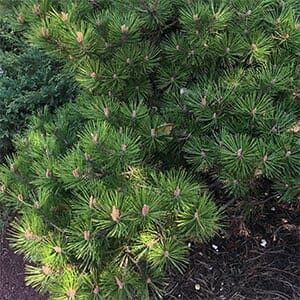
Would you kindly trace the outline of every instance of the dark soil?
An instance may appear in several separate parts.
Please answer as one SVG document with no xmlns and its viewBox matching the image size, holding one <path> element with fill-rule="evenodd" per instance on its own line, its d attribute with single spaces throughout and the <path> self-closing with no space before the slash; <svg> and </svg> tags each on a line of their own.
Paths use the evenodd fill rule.
<svg viewBox="0 0 300 300">
<path fill-rule="evenodd" d="M 248 222 L 238 215 L 233 213 L 239 210 L 235 207 L 227 214 L 232 216 L 228 222 L 227 228 L 223 230 L 222 234 L 207 245 L 191 245 L 192 251 L 190 267 L 183 276 L 173 274 L 169 295 L 165 299 L 214 300 L 300 300 L 300 294 L 300 213 L 299 208 L 279 206 L 269 203 L 259 208 L 258 214 L 253 216 Z"/>
<path fill-rule="evenodd" d="M 2 236 L 0 230 L 0 300 L 42 300 L 47 299 L 47 297 L 40 295 L 32 289 L 25 286 L 24 279 L 24 263 L 22 257 L 14 254 L 12 250 L 9 247 L 6 239 Z"/>
<path fill-rule="evenodd" d="M 169 286 L 169 292 L 166 300 L 178 299 L 195 300 L 199 299 L 206 300 L 300 300 L 300 235 L 299 208 L 276 205 L 272 203 L 266 202 L 267 204 L 257 205 L 256 213 L 247 221 L 240 215 L 238 204 L 227 209 L 227 215 L 232 217 L 227 219 L 227 225 L 219 236 L 206 245 L 196 245 L 191 242 L 191 263 L 184 275 L 171 273 L 171 282 Z M 41 296 L 24 284 L 24 263 L 21 257 L 14 254 L 9 248 L 6 240 L 2 238 L 0 242 L 0 300 L 45 300 L 47 296 Z"/>
</svg>

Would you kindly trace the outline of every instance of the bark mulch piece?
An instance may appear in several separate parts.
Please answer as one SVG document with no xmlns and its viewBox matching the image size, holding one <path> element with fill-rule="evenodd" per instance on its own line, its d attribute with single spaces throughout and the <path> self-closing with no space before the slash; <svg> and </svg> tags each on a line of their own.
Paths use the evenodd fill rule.
<svg viewBox="0 0 300 300">
<path fill-rule="evenodd" d="M 24 279 L 24 267 L 25 265 L 22 257 L 15 254 L 13 252 L 9 247 L 7 241 L 0 231 L 0 300 L 45 300 L 48 298 L 46 296 L 40 295 L 37 292 L 30 288 L 25 286 Z"/>
<path fill-rule="evenodd" d="M 214 300 L 300 300 L 300 231 L 299 208 L 281 206 L 269 203 L 248 223 L 241 217 L 232 215 L 228 212 L 228 224 L 221 235 L 207 245 L 191 245 L 192 251 L 190 266 L 184 275 L 171 274 L 172 279 L 169 294 L 165 299 Z"/>
</svg>

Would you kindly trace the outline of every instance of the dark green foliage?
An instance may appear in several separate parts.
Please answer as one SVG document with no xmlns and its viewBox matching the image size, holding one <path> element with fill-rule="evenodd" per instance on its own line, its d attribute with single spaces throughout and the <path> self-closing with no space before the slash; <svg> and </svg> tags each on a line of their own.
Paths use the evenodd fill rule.
<svg viewBox="0 0 300 300">
<path fill-rule="evenodd" d="M 16 133 L 24 127 L 26 120 L 32 113 L 36 112 L 46 105 L 52 110 L 75 97 L 75 86 L 70 75 L 62 71 L 60 62 L 52 59 L 40 50 L 29 48 L 17 54 L 0 51 L 0 65 L 1 69 L 0 82 L 0 129 L 1 153 L 2 157 L 12 148 L 11 141 Z"/>
<path fill-rule="evenodd" d="M 15 16 L 14 11 L 21 1 L 11 1 L 1 0 L 0 5 L 0 105 L 0 150 L 1 160 L 3 160 L 3 156 L 12 151 L 12 140 L 15 134 L 26 126 L 26 120 L 30 116 L 47 105 L 51 112 L 60 105 L 73 99 L 76 93 L 75 86 L 70 72 L 67 72 L 62 69 L 62 61 L 52 58 L 43 51 L 31 48 L 27 44 L 23 37 L 24 31 L 20 23 L 20 19 Z"/>
</svg>

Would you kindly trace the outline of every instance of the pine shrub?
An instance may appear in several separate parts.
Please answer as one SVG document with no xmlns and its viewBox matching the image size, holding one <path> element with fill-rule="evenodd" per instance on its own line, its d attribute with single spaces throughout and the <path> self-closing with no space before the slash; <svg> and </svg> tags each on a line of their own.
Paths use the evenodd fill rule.
<svg viewBox="0 0 300 300">
<path fill-rule="evenodd" d="M 18 17 L 24 25 L 30 26 L 29 38 L 33 44 L 65 58 L 76 72 L 78 81 L 94 95 L 105 95 L 119 103 L 123 101 L 136 104 L 140 101 L 156 109 L 172 131 L 171 137 L 160 151 L 166 161 L 170 158 L 174 165 L 182 164 L 183 156 L 196 172 L 207 173 L 221 181 L 227 193 L 234 197 L 244 197 L 257 194 L 261 184 L 270 183 L 275 194 L 284 201 L 292 201 L 299 193 L 300 154 L 299 145 L 299 49 L 300 41 L 298 1 L 259 0 L 219 1 L 180 0 L 144 1 L 99 1 L 40 1 L 26 1 L 20 8 Z"/>
<path fill-rule="evenodd" d="M 114 115 L 103 107 L 99 110 L 106 98 L 85 95 L 82 99 L 59 110 L 54 120 L 48 114 L 34 118 L 26 137 L 16 139 L 17 154 L 8 160 L 8 166 L 3 166 L 0 171 L 1 183 L 1 199 L 17 208 L 23 216 L 12 225 L 11 243 L 17 253 L 22 253 L 27 260 L 37 265 L 26 267 L 26 282 L 42 292 L 49 291 L 51 299 L 146 299 L 150 297 L 161 298 L 166 287 L 168 270 L 172 269 L 183 273 L 188 263 L 188 241 L 206 242 L 217 232 L 219 225 L 219 211 L 206 187 L 196 182 L 183 170 L 162 172 L 143 161 L 149 154 L 149 149 L 143 148 L 143 135 L 135 133 L 134 128 L 143 128 L 151 112 L 146 106 L 132 107 L 125 103 L 114 109 Z M 100 106 L 91 106 L 92 101 Z M 109 118 L 116 119 L 110 124 Z"/>
<path fill-rule="evenodd" d="M 219 213 L 207 189 L 194 178 L 199 173 L 214 177 L 222 183 L 225 191 L 233 197 L 246 199 L 260 191 L 261 184 L 270 183 L 275 194 L 283 201 L 294 201 L 299 194 L 300 149 L 299 144 L 299 6 L 296 0 L 283 1 L 271 0 L 204 1 L 198 0 L 122 0 L 68 1 L 26 0 L 20 5 L 16 19 L 27 32 L 27 36 L 32 45 L 44 49 L 66 61 L 82 88 L 82 92 L 76 103 L 61 109 L 54 120 L 36 118 L 25 138 L 16 140 L 17 153 L 1 171 L 2 199 L 20 207 L 23 217 L 13 225 L 12 245 L 37 265 L 27 269 L 27 282 L 42 291 L 49 291 L 52 299 L 138 299 L 161 298 L 164 294 L 169 268 L 183 272 L 188 261 L 186 242 L 190 240 L 205 242 L 218 230 Z"/>
</svg>

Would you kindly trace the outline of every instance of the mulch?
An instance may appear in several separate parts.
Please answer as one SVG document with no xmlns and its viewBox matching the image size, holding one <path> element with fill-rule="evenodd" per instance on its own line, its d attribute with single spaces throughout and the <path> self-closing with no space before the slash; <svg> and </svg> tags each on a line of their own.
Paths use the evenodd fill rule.
<svg viewBox="0 0 300 300">
<path fill-rule="evenodd" d="M 184 275 L 176 274 L 171 274 L 172 280 L 169 290 L 169 294 L 165 299 L 214 300 L 300 300 L 300 212 L 299 207 L 290 207 L 270 202 L 259 208 L 259 212 L 247 221 L 239 214 L 235 214 L 238 210 L 235 206 L 232 210 L 232 214 L 228 210 L 227 225 L 219 236 L 206 245 L 191 245 L 192 253 L 190 258 L 191 262 L 189 268 Z"/>
<path fill-rule="evenodd" d="M 25 264 L 21 256 L 16 255 L 9 247 L 8 243 L 4 236 L 0 234 L 0 300 L 45 300 L 48 298 L 39 294 L 31 288 L 25 286 L 24 279 L 24 268 Z"/>
<path fill-rule="evenodd" d="M 171 279 L 166 300 L 195 300 L 199 299 L 204 300 L 300 300 L 300 212 L 299 208 L 286 206 L 269 202 L 258 208 L 259 211 L 247 220 L 238 213 L 238 203 L 234 207 L 227 209 L 226 225 L 220 235 L 204 246 L 190 243 L 191 251 L 190 266 L 183 275 L 170 272 Z M 24 263 L 21 257 L 11 251 L 6 240 L 3 237 L 0 241 L 0 300 L 47 300 L 46 296 L 38 295 L 34 290 L 24 285 Z"/>
</svg>

